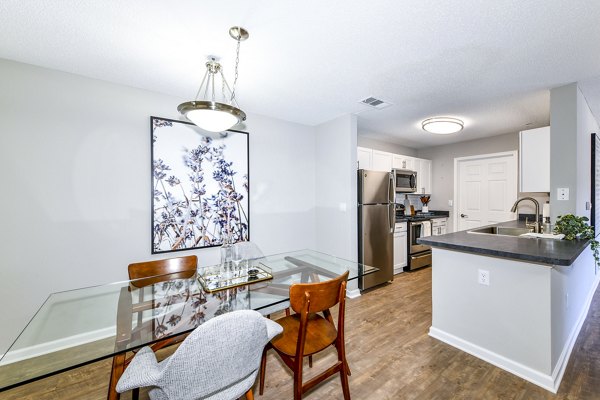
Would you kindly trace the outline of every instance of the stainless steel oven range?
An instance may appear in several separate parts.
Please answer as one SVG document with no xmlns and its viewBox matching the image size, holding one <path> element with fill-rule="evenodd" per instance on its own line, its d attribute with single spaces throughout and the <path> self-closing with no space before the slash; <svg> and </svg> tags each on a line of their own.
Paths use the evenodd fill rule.
<svg viewBox="0 0 600 400">
<path fill-rule="evenodd" d="M 418 238 L 431 236 L 432 230 L 432 222 L 428 219 L 421 220 L 408 220 L 408 234 L 407 247 L 408 261 L 406 269 L 411 270 L 431 265 L 432 261 L 431 251 L 431 247 L 427 245 L 418 244 L 417 241 Z"/>
</svg>

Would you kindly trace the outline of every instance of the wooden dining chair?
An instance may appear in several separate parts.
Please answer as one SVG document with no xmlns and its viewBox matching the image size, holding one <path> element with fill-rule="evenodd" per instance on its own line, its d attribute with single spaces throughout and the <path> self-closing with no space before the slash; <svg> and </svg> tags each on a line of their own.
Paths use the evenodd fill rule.
<svg viewBox="0 0 600 400">
<path fill-rule="evenodd" d="M 345 400 L 350 400 L 348 377 L 350 373 L 345 354 L 344 335 L 345 297 L 348 272 L 340 276 L 326 282 L 293 284 L 289 289 L 291 309 L 296 313 L 276 320 L 283 328 L 283 333 L 271 341 L 270 345 L 292 371 L 294 376 L 294 400 L 300 400 L 304 393 L 334 374 L 339 373 Z M 337 350 L 337 362 L 326 370 L 305 383 L 302 382 L 303 359 L 328 348 L 332 344 Z M 263 394 L 266 365 L 266 351 L 264 351 L 261 362 L 260 388 L 258 393 Z M 334 323 L 330 309 L 339 303 L 337 329 Z"/>
<path fill-rule="evenodd" d="M 155 326 L 146 327 L 146 325 L 155 323 L 154 319 L 144 322 L 142 313 L 146 310 L 151 310 L 156 306 L 154 297 L 150 302 L 145 301 L 144 288 L 151 289 L 152 285 L 176 279 L 189 279 L 196 273 L 197 265 L 197 256 L 192 255 L 183 257 L 142 262 L 129 264 L 128 269 L 130 284 L 128 288 L 123 288 L 119 300 L 117 319 L 117 348 L 120 341 L 126 343 L 135 337 L 136 333 L 144 329 L 155 331 Z M 116 384 L 133 357 L 127 357 L 125 352 L 113 357 L 110 382 L 107 399 L 116 400 L 121 396 L 115 391 Z M 166 338 L 155 342 L 150 347 L 154 352 L 165 347 L 184 341 L 186 335 L 179 335 L 175 337 Z M 131 297 L 133 291 L 137 291 L 139 297 L 135 307 Z M 139 395 L 139 389 L 134 389 L 132 393 L 132 399 L 137 399 Z M 133 314 L 137 314 L 137 323 L 133 329 Z"/>
</svg>

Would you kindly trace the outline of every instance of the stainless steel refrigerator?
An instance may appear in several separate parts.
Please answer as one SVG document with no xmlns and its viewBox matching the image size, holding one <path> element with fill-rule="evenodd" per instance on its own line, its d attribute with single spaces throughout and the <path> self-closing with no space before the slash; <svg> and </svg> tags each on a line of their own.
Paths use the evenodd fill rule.
<svg viewBox="0 0 600 400">
<path fill-rule="evenodd" d="M 379 271 L 361 278 L 360 285 L 361 290 L 370 288 L 388 281 L 393 280 L 393 237 L 395 225 L 395 207 L 394 203 L 395 191 L 392 173 L 359 169 L 358 175 L 358 259 L 360 263 L 379 268 Z"/>
</svg>

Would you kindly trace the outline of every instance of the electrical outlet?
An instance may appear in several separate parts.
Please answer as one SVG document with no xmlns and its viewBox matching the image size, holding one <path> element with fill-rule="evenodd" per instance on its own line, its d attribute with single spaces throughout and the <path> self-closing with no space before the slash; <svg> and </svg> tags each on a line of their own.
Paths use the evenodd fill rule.
<svg viewBox="0 0 600 400">
<path fill-rule="evenodd" d="M 557 200 L 569 200 L 569 188 L 557 188 Z"/>
<path fill-rule="evenodd" d="M 449 207 L 453 207 L 453 200 L 448 200 L 448 205 Z"/>
<path fill-rule="evenodd" d="M 479 284 L 489 286 L 490 282 L 490 275 L 489 271 L 480 269 L 478 271 L 478 282 Z"/>
</svg>

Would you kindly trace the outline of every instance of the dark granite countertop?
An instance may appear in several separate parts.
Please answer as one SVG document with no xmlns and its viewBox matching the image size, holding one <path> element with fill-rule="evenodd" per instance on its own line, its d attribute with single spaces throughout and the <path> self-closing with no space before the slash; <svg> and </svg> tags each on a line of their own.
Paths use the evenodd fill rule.
<svg viewBox="0 0 600 400">
<path fill-rule="evenodd" d="M 590 242 L 586 240 L 577 240 L 571 241 L 563 240 L 532 238 L 467 233 L 467 230 L 448 234 L 417 239 L 419 243 L 439 248 L 492 256 L 546 264 L 567 266 L 572 264 Z M 511 221 L 498 224 L 496 226 L 525 227 L 524 221 Z"/>
</svg>

